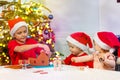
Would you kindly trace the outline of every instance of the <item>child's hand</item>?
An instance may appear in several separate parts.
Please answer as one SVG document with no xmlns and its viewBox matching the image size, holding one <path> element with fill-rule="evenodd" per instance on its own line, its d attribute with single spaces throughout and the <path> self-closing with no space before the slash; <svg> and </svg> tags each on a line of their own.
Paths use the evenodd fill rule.
<svg viewBox="0 0 120 80">
<path fill-rule="evenodd" d="M 47 45 L 43 44 L 38 44 L 38 47 L 42 47 L 44 50 L 43 51 L 50 57 L 52 53 L 51 53 L 50 49 Z"/>
<path fill-rule="evenodd" d="M 100 63 L 101 62 L 104 62 L 104 59 L 103 58 L 99 58 Z"/>
<path fill-rule="evenodd" d="M 105 58 L 104 55 L 99 55 L 99 60 L 100 62 L 104 62 Z"/>
<path fill-rule="evenodd" d="M 49 59 L 50 58 L 52 53 L 50 51 L 48 52 L 44 50 L 41 50 L 40 53 L 46 53 L 44 54 L 48 55 Z"/>
<path fill-rule="evenodd" d="M 38 44 L 38 47 L 42 47 L 46 52 L 50 52 L 50 49 L 47 45 L 43 44 Z"/>
</svg>

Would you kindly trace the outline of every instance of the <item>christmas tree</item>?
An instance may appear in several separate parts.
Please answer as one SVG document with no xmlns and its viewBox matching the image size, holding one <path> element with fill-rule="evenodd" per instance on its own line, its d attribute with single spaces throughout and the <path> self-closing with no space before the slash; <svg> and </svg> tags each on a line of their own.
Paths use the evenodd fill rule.
<svg viewBox="0 0 120 80">
<path fill-rule="evenodd" d="M 3 65 L 10 64 L 10 59 L 8 53 L 7 45 L 8 41 L 12 39 L 12 38 L 9 33 L 9 29 L 7 21 L 10 19 L 12 19 L 18 16 L 23 18 L 28 24 L 29 30 L 29 36 L 27 37 L 31 37 L 35 39 L 40 43 L 42 43 L 46 44 L 50 47 L 51 51 L 52 52 L 56 51 L 54 49 L 55 35 L 53 31 L 50 26 L 50 23 L 53 18 L 53 15 L 51 14 L 51 10 L 46 7 L 43 3 L 37 3 L 32 1 L 25 3 L 21 4 L 20 0 L 17 3 L 15 0 L 12 2 L 4 1 L 0 1 L 0 6 L 2 9 L 1 13 L 0 14 L 0 65 Z"/>
</svg>

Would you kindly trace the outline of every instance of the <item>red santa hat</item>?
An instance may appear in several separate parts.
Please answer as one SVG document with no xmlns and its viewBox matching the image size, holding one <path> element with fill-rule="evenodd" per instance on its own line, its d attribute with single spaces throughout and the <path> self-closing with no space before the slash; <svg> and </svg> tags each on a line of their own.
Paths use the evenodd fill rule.
<svg viewBox="0 0 120 80">
<path fill-rule="evenodd" d="M 90 38 L 91 37 L 86 34 L 87 33 L 81 32 L 78 32 L 74 33 L 67 37 L 67 41 L 75 45 L 84 51 L 93 51 L 93 47 L 92 42 Z"/>
<path fill-rule="evenodd" d="M 120 46 L 119 39 L 118 41 L 117 36 L 114 36 L 116 35 L 111 32 L 101 31 L 103 32 L 97 32 L 95 35 L 93 39 L 94 39 L 94 40 L 102 49 L 107 50 L 108 50 L 112 53 L 116 50 L 114 49 Z"/>
<path fill-rule="evenodd" d="M 26 26 L 28 29 L 27 23 L 21 18 L 19 17 L 8 21 L 8 23 L 10 30 L 10 34 L 13 38 L 13 36 L 17 29 L 23 26 Z"/>
</svg>

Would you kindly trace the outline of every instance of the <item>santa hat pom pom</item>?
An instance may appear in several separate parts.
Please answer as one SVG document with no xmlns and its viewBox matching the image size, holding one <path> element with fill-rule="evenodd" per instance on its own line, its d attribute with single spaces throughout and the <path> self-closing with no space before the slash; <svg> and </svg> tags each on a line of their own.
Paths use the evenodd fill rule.
<svg viewBox="0 0 120 80">
<path fill-rule="evenodd" d="M 119 64 L 120 64 L 120 57 L 118 57 L 116 63 Z"/>
<path fill-rule="evenodd" d="M 89 48 L 90 53 L 96 52 L 95 51 L 95 49 L 93 48 Z"/>
<path fill-rule="evenodd" d="M 112 53 L 116 50 L 113 48 L 112 48 L 108 51 L 111 53 Z"/>
</svg>

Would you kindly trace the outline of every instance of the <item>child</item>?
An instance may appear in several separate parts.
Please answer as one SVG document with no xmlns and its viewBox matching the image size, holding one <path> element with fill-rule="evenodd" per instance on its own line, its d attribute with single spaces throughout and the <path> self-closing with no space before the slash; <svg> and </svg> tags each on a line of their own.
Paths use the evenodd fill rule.
<svg viewBox="0 0 120 80">
<path fill-rule="evenodd" d="M 94 68 L 108 70 L 114 70 L 115 68 L 115 57 L 112 53 L 114 52 L 117 47 L 118 49 L 120 45 L 118 40 L 116 36 L 111 32 L 110 32 L 102 31 L 104 32 L 99 32 L 95 35 L 93 39 L 94 39 L 94 47 L 96 51 L 97 52 L 95 52 L 92 54 L 88 56 L 80 57 L 76 58 L 72 58 L 72 61 L 75 62 L 82 62 L 94 60 Z"/>
<path fill-rule="evenodd" d="M 74 33 L 67 37 L 67 41 L 69 48 L 71 52 L 71 54 L 63 60 L 63 64 L 71 65 L 76 66 L 85 66 L 94 67 L 92 65 L 92 61 L 88 62 L 72 62 L 71 59 L 72 57 L 76 57 L 88 55 L 89 53 L 88 52 L 89 50 L 87 45 L 89 45 L 89 49 L 90 47 L 92 51 L 92 43 L 90 38 L 86 33 L 82 32 L 77 32 L 75 33 Z"/>
<path fill-rule="evenodd" d="M 28 27 L 27 23 L 21 18 L 19 17 L 12 20 L 10 20 L 9 19 L 8 24 L 10 28 L 10 34 L 13 38 L 13 40 L 12 40 L 8 43 L 8 47 L 9 53 L 12 63 L 12 65 L 16 65 L 19 64 L 19 60 L 26 60 L 31 57 L 34 58 L 38 57 L 36 56 L 39 55 L 41 51 L 46 51 L 46 54 L 49 55 L 50 55 L 50 50 L 48 46 L 44 44 L 40 44 L 36 42 L 38 41 L 35 41 L 35 40 L 31 38 L 27 38 L 28 31 Z"/>
</svg>

